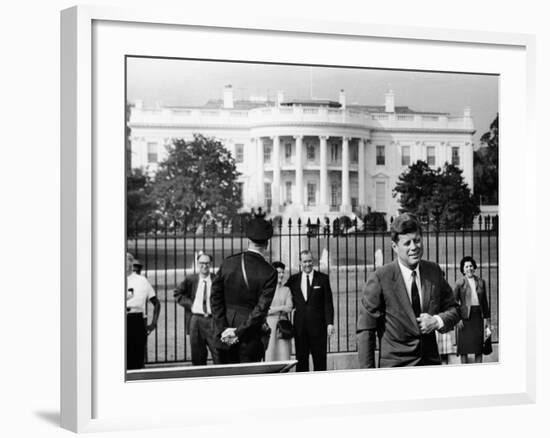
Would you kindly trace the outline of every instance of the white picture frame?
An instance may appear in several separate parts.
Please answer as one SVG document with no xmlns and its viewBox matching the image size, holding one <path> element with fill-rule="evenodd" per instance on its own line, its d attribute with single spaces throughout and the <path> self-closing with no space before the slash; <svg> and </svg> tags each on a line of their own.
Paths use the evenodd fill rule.
<svg viewBox="0 0 550 438">
<path fill-rule="evenodd" d="M 395 370 L 360 370 L 302 375 L 233 377 L 214 379 L 171 380 L 159 382 L 124 382 L 123 294 L 109 296 L 108 291 L 122 289 L 124 282 L 124 174 L 122 170 L 124 127 L 124 54 L 222 57 L 230 59 L 324 63 L 332 55 L 332 63 L 439 71 L 472 71 L 501 74 L 500 90 L 501 162 L 500 248 L 514 248 L 514 253 L 530 252 L 530 240 L 512 241 L 514 230 L 522 226 L 527 209 L 521 206 L 535 203 L 535 177 L 526 157 L 535 153 L 535 143 L 528 122 L 534 118 L 534 37 L 529 35 L 461 31 L 367 24 L 285 20 L 270 18 L 226 18 L 219 16 L 149 10 L 142 11 L 80 6 L 62 11 L 61 51 L 62 117 L 61 146 L 62 313 L 61 328 L 61 426 L 74 431 L 97 431 L 127 428 L 167 427 L 230 421 L 235 415 L 269 419 L 274 410 L 302 418 L 331 415 L 355 415 L 416 409 L 429 409 L 531 403 L 535 395 L 535 310 L 527 305 L 536 292 L 529 281 L 523 281 L 501 268 L 500 321 L 500 363 L 487 366 L 448 367 Z M 514 265 L 515 272 L 533 273 L 526 260 L 516 260 L 511 250 L 503 249 L 498 262 L 504 267 Z M 235 401 L 229 406 L 201 408 L 214 390 L 234 394 Z M 154 416 L 138 403 L 139 399 L 155 399 Z M 279 395 L 255 403 L 264 392 L 283 387 Z M 521 142 L 525 154 L 513 156 L 510 147 Z M 369 48 L 369 59 L 359 55 L 362 48 Z M 287 390 L 295 394 L 288 405 Z"/>
</svg>

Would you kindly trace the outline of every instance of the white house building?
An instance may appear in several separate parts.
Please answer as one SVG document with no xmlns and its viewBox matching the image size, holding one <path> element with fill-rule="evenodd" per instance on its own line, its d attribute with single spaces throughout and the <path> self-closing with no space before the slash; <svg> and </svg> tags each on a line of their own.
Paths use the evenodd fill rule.
<svg viewBox="0 0 550 438">
<path fill-rule="evenodd" d="M 473 136 L 475 132 L 469 107 L 462 115 L 452 116 L 447 113 L 433 113 L 414 111 L 405 106 L 396 106 L 394 92 L 385 93 L 385 106 L 347 105 L 345 93 L 341 89 L 338 101 L 322 100 L 286 100 L 280 91 L 275 102 L 265 99 L 235 100 L 232 87 L 228 84 L 223 91 L 223 99 L 209 102 L 202 107 L 165 107 L 145 108 L 140 101 L 134 102 L 129 118 L 131 149 L 131 164 L 133 168 L 145 168 L 153 172 L 166 155 L 166 146 L 175 138 L 191 139 L 196 132 L 220 140 L 236 159 L 244 209 L 260 207 L 268 208 L 272 215 L 331 218 L 341 214 L 365 213 L 369 210 L 387 213 L 388 218 L 397 214 L 398 202 L 392 195 L 398 176 L 415 160 L 426 160 L 430 166 L 439 167 L 448 162 L 459 166 L 468 185 L 473 190 Z"/>
</svg>

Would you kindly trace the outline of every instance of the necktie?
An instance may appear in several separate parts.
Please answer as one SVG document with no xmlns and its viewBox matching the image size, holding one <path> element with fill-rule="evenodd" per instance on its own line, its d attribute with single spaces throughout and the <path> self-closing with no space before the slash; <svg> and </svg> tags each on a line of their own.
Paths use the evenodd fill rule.
<svg viewBox="0 0 550 438">
<path fill-rule="evenodd" d="M 306 276 L 307 280 L 306 297 L 306 302 L 310 294 L 311 287 L 310 278 L 309 274 L 307 275 Z"/>
<path fill-rule="evenodd" d="M 208 314 L 207 305 L 207 283 L 204 279 L 203 283 L 204 283 L 203 293 L 203 297 L 202 306 L 204 315 L 206 315 Z"/>
<path fill-rule="evenodd" d="M 419 317 L 421 310 L 420 298 L 418 289 L 416 281 L 416 271 L 412 271 L 411 275 L 412 279 L 411 290 L 411 298 L 412 306 L 414 313 L 416 317 Z"/>
</svg>

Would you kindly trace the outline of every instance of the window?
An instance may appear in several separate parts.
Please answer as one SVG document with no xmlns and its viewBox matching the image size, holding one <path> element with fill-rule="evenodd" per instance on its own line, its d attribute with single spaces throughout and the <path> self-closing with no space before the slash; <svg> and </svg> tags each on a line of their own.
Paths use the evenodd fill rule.
<svg viewBox="0 0 550 438">
<path fill-rule="evenodd" d="M 331 205 L 332 207 L 336 207 L 340 205 L 341 204 L 340 197 L 340 184 L 338 183 L 332 183 L 331 186 Z"/>
<path fill-rule="evenodd" d="M 271 161 L 272 147 L 273 146 L 264 144 L 263 146 L 264 150 L 264 163 L 270 163 Z"/>
<path fill-rule="evenodd" d="M 434 166 L 435 164 L 435 147 L 433 146 L 428 146 L 427 149 L 427 164 L 431 166 Z"/>
<path fill-rule="evenodd" d="M 379 146 L 376 146 L 376 165 L 385 165 L 385 146 L 381 145 L 377 145 Z"/>
<path fill-rule="evenodd" d="M 307 205 L 310 206 L 314 206 L 315 204 L 316 187 L 315 183 L 308 183 L 307 186 Z"/>
<path fill-rule="evenodd" d="M 270 212 L 272 204 L 272 198 L 271 187 L 271 183 L 267 182 L 268 183 L 264 183 L 265 199 L 265 204 L 268 212 Z"/>
<path fill-rule="evenodd" d="M 242 182 L 237 182 L 236 184 L 237 186 L 238 196 L 241 201 L 242 203 L 243 201 L 243 195 L 244 183 Z"/>
<path fill-rule="evenodd" d="M 460 164 L 459 147 L 452 147 L 452 159 L 451 161 L 452 165 L 459 166 Z"/>
<path fill-rule="evenodd" d="M 289 204 L 292 203 L 292 182 L 290 181 L 286 181 L 285 184 L 285 202 Z"/>
<path fill-rule="evenodd" d="M 290 143 L 285 143 L 284 149 L 285 151 L 285 161 L 289 162 L 291 160 L 292 152 L 292 144 Z"/>
<path fill-rule="evenodd" d="M 359 160 L 358 155 L 358 146 L 357 144 L 353 144 L 351 145 L 350 146 L 350 162 L 353 163 L 358 163 Z"/>
<path fill-rule="evenodd" d="M 242 144 L 235 144 L 235 159 L 237 163 L 243 163 L 244 161 L 244 145 Z"/>
<path fill-rule="evenodd" d="M 337 162 L 339 161 L 339 157 L 338 144 L 332 143 L 331 144 L 331 149 L 330 147 L 331 153 L 331 162 Z"/>
<path fill-rule="evenodd" d="M 147 145 L 147 159 L 148 163 L 158 163 L 158 147 L 157 143 L 153 142 L 148 142 Z"/>
<path fill-rule="evenodd" d="M 376 210 L 379 212 L 385 212 L 386 210 L 386 193 L 385 182 L 376 181 Z"/>
<path fill-rule="evenodd" d="M 404 166 L 409 166 L 411 162 L 410 151 L 410 146 L 403 146 L 401 149 L 402 154 L 401 155 L 401 165 Z"/>
<path fill-rule="evenodd" d="M 308 143 L 306 146 L 306 150 L 307 160 L 310 161 L 314 161 L 315 159 L 315 146 L 312 144 Z"/>
</svg>

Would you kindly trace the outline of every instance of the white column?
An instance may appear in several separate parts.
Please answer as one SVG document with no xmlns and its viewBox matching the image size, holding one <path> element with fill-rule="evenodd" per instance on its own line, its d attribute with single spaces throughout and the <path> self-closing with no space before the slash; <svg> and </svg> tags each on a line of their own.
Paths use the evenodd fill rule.
<svg viewBox="0 0 550 438">
<path fill-rule="evenodd" d="M 296 177 L 295 181 L 296 185 L 296 198 L 294 203 L 298 208 L 303 210 L 303 194 L 304 190 L 303 177 L 303 159 L 302 142 L 303 136 L 295 136 L 296 152 L 296 160 L 295 164 L 296 172 Z"/>
<path fill-rule="evenodd" d="M 265 200 L 264 177 L 264 148 L 263 143 L 261 138 L 255 138 L 254 140 L 257 157 L 256 161 L 258 169 L 257 174 L 257 185 L 258 183 L 257 192 L 257 205 L 261 207 L 263 212 L 267 211 L 266 210 Z"/>
<path fill-rule="evenodd" d="M 365 151 L 365 141 L 362 137 L 358 141 L 358 203 L 361 208 L 366 208 L 366 174 Z"/>
<path fill-rule="evenodd" d="M 321 214 L 325 214 L 329 212 L 328 195 L 328 175 L 327 152 L 327 136 L 320 136 L 320 201 L 319 210 Z"/>
<path fill-rule="evenodd" d="M 474 188 L 473 173 L 474 160 L 473 147 L 473 142 L 467 141 L 461 149 L 460 163 L 459 167 L 463 169 L 463 175 L 464 179 L 468 186 L 473 193 Z"/>
<path fill-rule="evenodd" d="M 340 207 L 341 212 L 351 212 L 351 203 L 349 177 L 349 166 L 350 162 L 349 151 L 349 137 L 342 137 L 342 203 Z"/>
<path fill-rule="evenodd" d="M 273 169 L 272 194 L 272 211 L 274 214 L 278 213 L 280 209 L 281 181 L 280 148 L 279 136 L 272 136 L 273 146 L 273 153 L 272 157 Z"/>
</svg>

